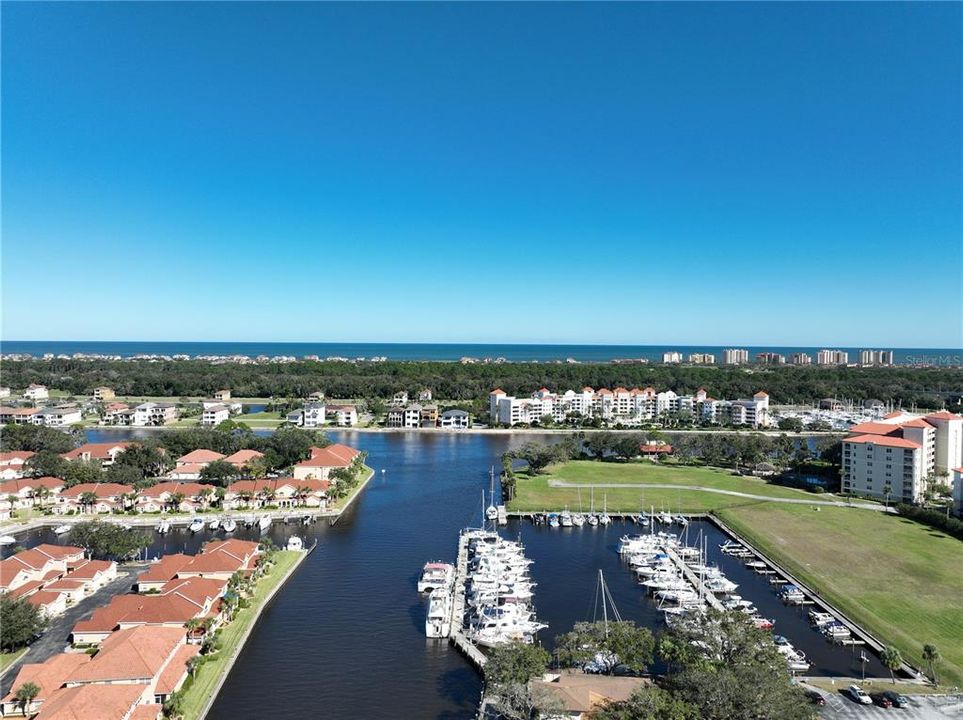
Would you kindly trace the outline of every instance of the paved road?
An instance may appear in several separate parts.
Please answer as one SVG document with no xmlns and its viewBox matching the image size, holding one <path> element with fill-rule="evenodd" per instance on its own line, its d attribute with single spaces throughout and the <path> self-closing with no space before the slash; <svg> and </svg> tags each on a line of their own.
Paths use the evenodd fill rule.
<svg viewBox="0 0 963 720">
<path fill-rule="evenodd" d="M 700 491 L 738 497 L 750 499 L 783 503 L 869 509 L 881 512 L 895 513 L 894 508 L 887 508 L 874 503 L 850 502 L 826 500 L 782 498 L 707 487 L 670 484 L 640 483 L 574 483 L 556 480 L 548 480 L 549 487 L 569 488 L 588 488 L 671 489 L 694 491 Z"/>
<path fill-rule="evenodd" d="M 820 717 L 829 720 L 868 720 L 874 718 L 885 718 L 905 720 L 961 720 L 963 716 L 963 695 L 941 696 L 916 695 L 911 698 L 909 707 L 900 708 L 885 708 L 875 705 L 867 706 L 858 704 L 840 691 L 829 693 L 821 691 L 828 703 L 820 712 Z"/>
<path fill-rule="evenodd" d="M 8 692 L 21 666 L 25 663 L 39 663 L 64 650 L 69 643 L 69 635 L 76 622 L 86 617 L 96 608 L 107 604 L 114 595 L 122 594 L 129 591 L 137 575 L 145 565 L 118 567 L 118 577 L 94 594 L 71 606 L 60 616 L 53 618 L 42 636 L 31 645 L 28 651 L 18 662 L 11 665 L 0 681 L 0 697 Z"/>
</svg>

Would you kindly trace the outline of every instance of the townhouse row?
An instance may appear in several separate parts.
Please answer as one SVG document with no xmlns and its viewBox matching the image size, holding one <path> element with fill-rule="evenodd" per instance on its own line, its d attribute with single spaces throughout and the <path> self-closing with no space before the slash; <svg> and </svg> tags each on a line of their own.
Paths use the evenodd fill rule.
<svg viewBox="0 0 963 720">
<path fill-rule="evenodd" d="M 458 409 L 450 409 L 439 413 L 439 406 L 432 404 L 423 405 L 418 403 L 390 407 L 386 414 L 386 426 L 392 428 L 433 428 L 437 427 L 455 430 L 471 428 L 470 414 L 465 411 Z"/>
<path fill-rule="evenodd" d="M 672 414 L 687 414 L 695 420 L 715 424 L 747 425 L 753 427 L 768 427 L 771 423 L 768 394 L 762 391 L 756 393 L 751 399 L 717 400 L 709 397 L 704 389 L 700 389 L 693 395 L 679 395 L 673 391 L 656 392 L 653 387 L 628 389 L 619 387 L 614 389 L 585 387 L 580 391 L 569 390 L 563 393 L 554 393 L 543 387 L 528 398 L 518 398 L 509 395 L 499 388 L 489 394 L 489 412 L 493 423 L 510 426 L 540 422 L 547 416 L 555 422 L 564 422 L 571 418 L 599 418 L 607 422 L 618 422 L 628 425 L 651 421 Z"/>
</svg>

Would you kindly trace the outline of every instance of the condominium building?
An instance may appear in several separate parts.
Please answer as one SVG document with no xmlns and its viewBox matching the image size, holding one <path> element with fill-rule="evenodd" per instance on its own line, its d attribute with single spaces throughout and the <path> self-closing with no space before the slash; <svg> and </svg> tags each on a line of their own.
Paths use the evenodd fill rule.
<svg viewBox="0 0 963 720">
<path fill-rule="evenodd" d="M 663 364 L 678 364 L 682 362 L 683 358 L 682 353 L 677 351 L 672 351 L 663 353 L 662 360 Z"/>
<path fill-rule="evenodd" d="M 807 366 L 812 364 L 812 358 L 809 354 L 802 352 L 795 352 L 790 357 L 790 364 L 800 366 Z"/>
<path fill-rule="evenodd" d="M 882 498 L 888 497 L 908 502 L 920 502 L 930 477 L 940 474 L 949 474 L 960 465 L 963 457 L 963 417 L 946 412 L 922 416 L 901 412 L 892 412 L 877 422 L 862 423 L 851 427 L 849 436 L 843 439 L 842 490 Z"/>
<path fill-rule="evenodd" d="M 220 404 L 213 404 L 206 407 L 203 411 L 201 422 L 202 425 L 214 427 L 230 418 L 230 410 L 226 405 Z"/>
<path fill-rule="evenodd" d="M 786 359 L 785 356 L 778 353 L 766 351 L 756 354 L 756 362 L 761 364 L 774 365 L 780 365 L 785 364 Z"/>
<path fill-rule="evenodd" d="M 860 365 L 872 365 L 887 366 L 893 364 L 893 352 L 890 350 L 860 350 Z"/>
<path fill-rule="evenodd" d="M 160 403 L 146 402 L 135 407 L 132 421 L 132 425 L 137 426 L 149 426 L 164 425 L 177 419 L 178 413 L 176 405 L 166 403 Z"/>
<path fill-rule="evenodd" d="M 688 355 L 688 362 L 694 364 L 715 364 L 716 359 L 714 354 L 706 353 L 694 353 Z"/>
<path fill-rule="evenodd" d="M 687 415 L 696 420 L 722 424 L 743 424 L 757 427 L 769 425 L 769 396 L 763 392 L 757 393 L 752 399 L 716 400 L 709 397 L 703 388 L 692 395 L 680 395 L 671 390 L 656 392 L 653 387 L 628 389 L 620 387 L 614 389 L 585 387 L 578 391 L 569 390 L 563 393 L 555 393 L 543 388 L 527 398 L 517 398 L 497 389 L 490 394 L 490 417 L 494 423 L 512 426 L 540 422 L 547 416 L 556 422 L 564 422 L 572 418 L 599 418 L 605 421 L 632 425 L 673 415 Z"/>
<path fill-rule="evenodd" d="M 817 364 L 825 366 L 834 365 L 847 365 L 849 360 L 847 351 L 827 349 L 822 349 L 817 354 Z"/>
<path fill-rule="evenodd" d="M 749 353 L 747 349 L 723 349 L 723 364 L 728 365 L 736 365 L 747 364 L 749 360 Z"/>
</svg>

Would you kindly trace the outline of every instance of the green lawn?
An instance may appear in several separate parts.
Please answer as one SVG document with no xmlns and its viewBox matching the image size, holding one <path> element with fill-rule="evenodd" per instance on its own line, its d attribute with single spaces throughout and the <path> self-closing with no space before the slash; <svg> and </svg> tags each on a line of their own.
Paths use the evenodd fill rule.
<svg viewBox="0 0 963 720">
<path fill-rule="evenodd" d="M 811 507 L 771 503 L 751 506 L 723 509 L 716 514 L 727 524 L 813 588 L 883 642 L 896 646 L 908 662 L 922 668 L 921 649 L 925 643 L 935 644 L 944 659 L 936 668 L 940 680 L 946 684 L 963 686 L 963 542 L 918 523 L 872 511 L 823 507 L 817 513 Z"/>
<path fill-rule="evenodd" d="M 374 475 L 374 470 L 363 464 L 361 472 L 361 479 L 358 485 L 351 490 L 346 496 L 328 505 L 328 509 L 335 510 L 343 508 L 360 492 L 366 487 L 367 483 Z"/>
<path fill-rule="evenodd" d="M 227 669 L 229 661 L 248 629 L 253 624 L 258 610 L 269 594 L 282 580 L 304 553 L 283 550 L 276 553 L 277 563 L 270 573 L 259 582 L 249 606 L 239 611 L 233 621 L 221 630 L 219 637 L 221 649 L 202 665 L 194 678 L 190 680 L 184 690 L 184 720 L 195 720 L 199 717 L 222 675 Z"/>
<path fill-rule="evenodd" d="M 718 508 L 754 504 L 760 500 L 689 489 L 695 487 L 734 491 L 769 497 L 814 500 L 834 499 L 833 495 L 818 495 L 799 490 L 770 484 L 761 479 L 731 475 L 728 471 L 702 467 L 678 467 L 658 465 L 650 462 L 608 463 L 593 461 L 574 461 L 551 467 L 547 473 L 532 477 L 523 473 L 518 475 L 515 499 L 508 505 L 511 511 L 540 511 L 578 508 L 580 491 L 583 510 L 589 510 L 591 488 L 549 487 L 549 480 L 555 480 L 589 486 L 595 485 L 595 508 L 600 511 L 605 498 L 607 510 L 614 512 L 636 512 L 642 507 L 688 512 L 704 512 Z M 597 486 L 612 483 L 635 485 L 627 488 L 606 488 Z M 645 487 L 652 484 L 673 485 L 673 489 Z"/>
<path fill-rule="evenodd" d="M 281 414 L 277 412 L 260 412 L 256 413 L 250 413 L 233 416 L 231 419 L 248 425 L 253 428 L 276 428 L 285 422 Z"/>
<path fill-rule="evenodd" d="M 12 652 L 0 652 L 0 674 L 4 671 L 26 653 L 29 648 L 22 648 Z"/>
</svg>

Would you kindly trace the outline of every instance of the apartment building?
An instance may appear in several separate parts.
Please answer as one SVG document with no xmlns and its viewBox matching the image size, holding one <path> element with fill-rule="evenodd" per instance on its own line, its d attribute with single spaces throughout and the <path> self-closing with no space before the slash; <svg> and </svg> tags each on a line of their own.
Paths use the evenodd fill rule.
<svg viewBox="0 0 963 720">
<path fill-rule="evenodd" d="M 211 404 L 204 408 L 201 419 L 201 425 L 214 427 L 229 419 L 231 414 L 230 410 L 226 405 L 220 404 Z"/>
<path fill-rule="evenodd" d="M 694 364 L 715 364 L 716 358 L 714 354 L 708 353 L 693 353 L 688 355 L 688 362 Z"/>
<path fill-rule="evenodd" d="M 921 501 L 930 478 L 936 475 L 950 476 L 963 458 L 963 417 L 944 412 L 923 416 L 894 411 L 877 422 L 862 423 L 852 427 L 848 436 L 843 441 L 842 490 L 875 497 L 893 499 L 914 503 Z"/>
<path fill-rule="evenodd" d="M 893 352 L 890 350 L 860 350 L 860 364 L 866 366 L 888 366 L 893 364 Z"/>
<path fill-rule="evenodd" d="M 135 407 L 131 424 L 135 426 L 158 426 L 167 424 L 176 420 L 178 416 L 177 408 L 174 404 L 166 403 L 145 402 Z"/>
<path fill-rule="evenodd" d="M 23 395 L 24 399 L 34 401 L 45 400 L 49 399 L 49 393 L 46 386 L 32 383 L 26 389 Z"/>
<path fill-rule="evenodd" d="M 812 358 L 809 354 L 802 352 L 795 352 L 790 357 L 790 364 L 798 366 L 807 366 L 812 364 Z"/>
<path fill-rule="evenodd" d="M 848 364 L 849 360 L 848 352 L 840 350 L 828 349 L 822 349 L 817 354 L 817 364 L 823 366 L 840 365 L 844 365 Z"/>
<path fill-rule="evenodd" d="M 749 361 L 749 353 L 747 349 L 723 349 L 723 364 L 728 365 L 738 365 L 747 364 Z"/>
<path fill-rule="evenodd" d="M 70 405 L 60 405 L 62 406 L 47 407 L 40 410 L 34 417 L 35 424 L 42 424 L 51 427 L 67 427 L 82 421 L 82 415 L 81 410 L 78 406 Z"/>
<path fill-rule="evenodd" d="M 765 351 L 767 352 L 761 352 L 756 355 L 756 362 L 760 364 L 773 365 L 781 365 L 785 364 L 786 360 L 785 356 L 775 352 Z"/>
<path fill-rule="evenodd" d="M 663 353 L 662 358 L 662 362 L 665 364 L 678 364 L 682 363 L 683 357 L 682 353 L 677 351 L 672 351 Z"/>
</svg>

